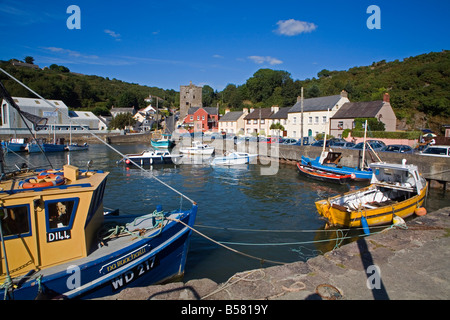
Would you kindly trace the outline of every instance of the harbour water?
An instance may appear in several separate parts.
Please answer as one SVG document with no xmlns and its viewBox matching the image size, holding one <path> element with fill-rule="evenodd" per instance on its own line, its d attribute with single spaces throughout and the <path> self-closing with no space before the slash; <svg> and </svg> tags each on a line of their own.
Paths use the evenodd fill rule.
<svg viewBox="0 0 450 320">
<path fill-rule="evenodd" d="M 122 214 L 144 214 L 154 211 L 157 205 L 161 204 L 166 211 L 181 207 L 187 208 L 189 203 L 171 190 L 153 179 L 152 175 L 165 182 L 198 203 L 199 208 L 195 229 L 217 242 L 214 242 L 194 233 L 192 237 L 185 272 L 184 281 L 202 278 L 209 278 L 217 282 L 223 282 L 237 272 L 307 259 L 333 249 L 337 245 L 356 239 L 363 232 L 337 229 L 324 230 L 325 222 L 317 215 L 314 201 L 345 192 L 363 185 L 337 185 L 313 181 L 300 176 L 295 166 L 280 164 L 275 175 L 261 175 L 261 165 L 255 164 L 236 167 L 211 167 L 208 162 L 194 161 L 190 164 L 154 166 L 147 171 L 127 168 L 115 163 L 122 157 L 104 144 L 94 144 L 86 151 L 70 152 L 70 163 L 86 170 L 88 160 L 94 161 L 90 168 L 110 171 L 104 202 L 106 208 L 119 209 Z M 5 160 L 11 170 L 13 164 L 28 162 L 30 166 L 44 166 L 49 164 L 43 154 L 33 154 L 5 154 Z M 450 205 L 450 197 L 441 190 L 431 189 L 426 202 L 427 211 L 432 211 Z M 46 154 L 54 168 L 61 168 L 67 161 L 68 152 Z M 150 148 L 148 145 L 113 145 L 121 153 L 137 153 Z M 219 246 L 219 242 L 235 251 Z M 375 228 L 371 232 L 381 231 Z"/>
</svg>

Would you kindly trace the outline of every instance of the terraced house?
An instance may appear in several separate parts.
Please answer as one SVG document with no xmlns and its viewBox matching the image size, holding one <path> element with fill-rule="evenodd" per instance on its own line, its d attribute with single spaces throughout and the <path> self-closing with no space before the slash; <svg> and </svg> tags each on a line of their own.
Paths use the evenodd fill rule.
<svg viewBox="0 0 450 320">
<path fill-rule="evenodd" d="M 340 95 L 329 96 L 304 99 L 303 104 L 303 137 L 311 136 L 315 136 L 320 133 L 329 133 L 329 120 L 345 103 L 349 102 L 346 92 L 343 90 Z M 297 102 L 288 112 L 287 123 L 285 127 L 287 132 L 287 136 L 298 140 L 301 136 L 301 121 L 302 117 L 301 106 L 301 100 L 298 96 Z"/>
</svg>

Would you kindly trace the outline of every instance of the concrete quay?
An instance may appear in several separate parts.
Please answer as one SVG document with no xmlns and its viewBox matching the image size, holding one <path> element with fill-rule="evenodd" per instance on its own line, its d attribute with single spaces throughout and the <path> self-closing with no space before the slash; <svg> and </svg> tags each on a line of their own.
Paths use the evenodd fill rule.
<svg viewBox="0 0 450 320">
<path fill-rule="evenodd" d="M 379 233 L 370 235 L 319 256 L 312 258 L 305 262 L 298 262 L 241 272 L 234 275 L 226 282 L 218 284 L 209 279 L 202 279 L 136 288 L 126 289 L 115 295 L 103 298 L 102 300 L 233 300 L 368 300 L 450 300 L 450 206 L 408 221 L 405 228 L 391 228 Z"/>
</svg>

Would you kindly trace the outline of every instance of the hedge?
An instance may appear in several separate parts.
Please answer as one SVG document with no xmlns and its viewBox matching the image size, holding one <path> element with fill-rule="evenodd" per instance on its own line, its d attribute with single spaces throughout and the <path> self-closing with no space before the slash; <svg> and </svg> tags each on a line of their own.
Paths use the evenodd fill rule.
<svg viewBox="0 0 450 320">
<path fill-rule="evenodd" d="M 370 133 L 367 133 L 367 137 L 370 138 L 377 138 L 398 139 L 402 139 L 415 140 L 419 139 L 423 132 L 419 131 L 405 131 L 398 132 L 376 131 L 370 131 Z M 353 138 L 354 137 L 364 137 L 364 131 L 357 131 L 353 130 L 351 134 Z"/>
</svg>

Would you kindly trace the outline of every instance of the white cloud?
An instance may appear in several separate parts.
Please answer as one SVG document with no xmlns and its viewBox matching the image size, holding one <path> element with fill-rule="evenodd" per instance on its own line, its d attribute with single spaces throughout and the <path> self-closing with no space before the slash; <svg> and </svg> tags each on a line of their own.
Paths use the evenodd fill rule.
<svg viewBox="0 0 450 320">
<path fill-rule="evenodd" d="M 223 56 L 218 54 L 214 54 L 213 57 L 213 58 L 222 59 L 225 57 Z"/>
<path fill-rule="evenodd" d="M 281 35 L 290 36 L 294 36 L 303 33 L 309 33 L 315 30 L 318 26 L 313 23 L 292 19 L 288 19 L 290 20 L 281 20 L 277 22 L 278 27 L 274 32 Z"/>
<path fill-rule="evenodd" d="M 54 53 L 58 53 L 72 57 L 78 58 L 93 59 L 99 59 L 99 57 L 95 55 L 86 55 L 81 53 L 77 51 L 69 50 L 71 49 L 66 49 L 55 47 L 44 47 L 45 50 L 50 51 Z"/>
<path fill-rule="evenodd" d="M 284 62 L 276 58 L 268 56 L 249 56 L 248 59 L 252 60 L 254 63 L 259 64 L 269 63 L 271 65 L 276 65 L 281 64 Z"/>
<path fill-rule="evenodd" d="M 112 37 L 116 39 L 116 41 L 121 41 L 120 37 L 121 35 L 111 30 L 107 29 L 105 29 L 104 32 Z"/>
</svg>

